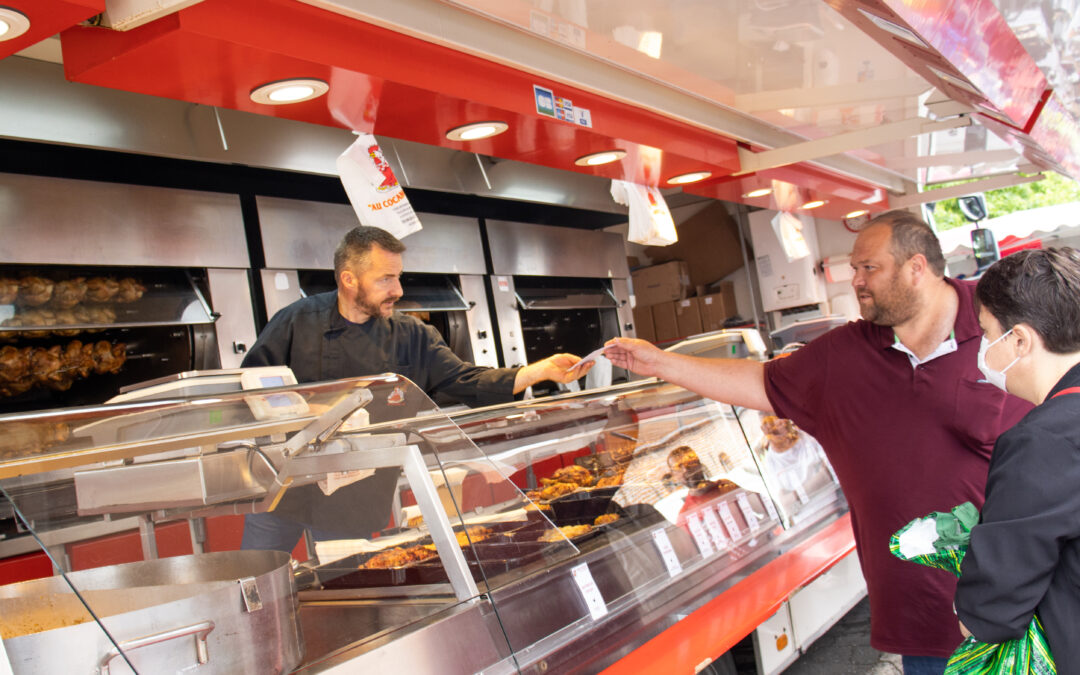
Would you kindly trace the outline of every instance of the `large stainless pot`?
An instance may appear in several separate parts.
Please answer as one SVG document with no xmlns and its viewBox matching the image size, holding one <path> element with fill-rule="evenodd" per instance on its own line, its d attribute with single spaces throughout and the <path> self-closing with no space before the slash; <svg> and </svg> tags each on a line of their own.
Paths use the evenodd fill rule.
<svg viewBox="0 0 1080 675">
<path fill-rule="evenodd" d="M 291 672 L 302 658 L 295 588 L 287 552 L 251 550 L 190 555 L 75 572 L 69 575 L 139 674 L 178 673 L 263 674 Z M 3 642 L 15 675 L 70 673 L 130 673 L 129 667 L 60 576 L 0 587 L 0 631 L 6 636 Z"/>
</svg>

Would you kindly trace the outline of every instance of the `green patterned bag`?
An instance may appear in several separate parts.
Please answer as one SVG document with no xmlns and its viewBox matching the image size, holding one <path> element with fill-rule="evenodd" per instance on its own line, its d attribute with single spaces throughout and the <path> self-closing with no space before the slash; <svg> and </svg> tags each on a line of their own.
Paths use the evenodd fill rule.
<svg viewBox="0 0 1080 675">
<path fill-rule="evenodd" d="M 915 519 L 895 533 L 890 540 L 890 551 L 898 558 L 949 571 L 960 577 L 960 564 L 967 549 L 971 530 L 978 521 L 978 510 L 969 502 L 965 502 L 947 513 L 935 512 L 923 518 Z M 1057 671 L 1038 616 L 1034 616 L 1023 637 L 1000 644 L 981 643 L 973 637 L 966 638 L 950 658 L 946 666 L 945 675 L 974 675 L 1011 674 L 1056 675 Z"/>
</svg>

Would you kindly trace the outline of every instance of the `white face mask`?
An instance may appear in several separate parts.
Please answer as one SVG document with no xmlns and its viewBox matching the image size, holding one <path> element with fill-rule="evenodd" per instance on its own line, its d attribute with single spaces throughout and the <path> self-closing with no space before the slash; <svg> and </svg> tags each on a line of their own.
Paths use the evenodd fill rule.
<svg viewBox="0 0 1080 675">
<path fill-rule="evenodd" d="M 1019 360 L 1019 356 L 1014 359 L 1010 364 L 1000 371 L 993 370 L 986 364 L 986 354 L 990 347 L 1003 339 L 1013 331 L 1011 329 L 990 343 L 984 335 L 981 339 L 981 343 L 977 358 L 977 362 L 978 368 L 984 377 L 986 381 L 1004 391 L 1007 391 L 1006 386 L 1006 371 L 1010 368 Z"/>
</svg>

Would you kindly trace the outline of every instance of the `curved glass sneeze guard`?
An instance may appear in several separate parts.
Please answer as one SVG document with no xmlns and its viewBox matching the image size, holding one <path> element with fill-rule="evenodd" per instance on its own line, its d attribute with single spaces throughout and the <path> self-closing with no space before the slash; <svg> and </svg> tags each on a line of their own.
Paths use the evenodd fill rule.
<svg viewBox="0 0 1080 675">
<path fill-rule="evenodd" d="M 770 467 L 756 455 L 751 443 L 761 436 L 760 428 L 751 438 L 748 422 L 760 426 L 759 414 L 708 400 L 684 389 L 651 379 L 602 389 L 486 409 L 453 413 L 451 418 L 476 446 L 498 465 L 578 545 L 602 597 L 601 613 L 628 610 L 681 589 L 680 583 L 714 583 L 764 559 L 794 519 L 779 510 L 775 495 L 786 495 L 766 473 Z M 492 597 L 511 646 L 520 651 L 540 641 L 549 644 L 561 633 L 566 640 L 590 622 L 590 610 L 555 612 L 556 600 L 549 600 L 541 617 L 522 600 L 529 592 L 515 594 L 497 589 Z M 544 597 L 573 599 L 574 593 L 550 583 Z M 837 488 L 815 483 L 807 489 L 812 499 Z"/>
<path fill-rule="evenodd" d="M 68 575 L 65 584 L 57 578 L 0 585 L 0 604 L 10 601 L 4 617 L 30 617 L 1 629 L 12 661 L 30 654 L 43 658 L 30 639 L 73 628 L 99 634 L 80 663 L 99 663 L 103 649 L 115 649 L 114 666 L 127 657 L 138 672 L 154 672 L 145 662 L 153 650 L 133 647 L 149 632 L 130 612 L 169 613 L 154 598 L 180 602 L 222 579 L 195 572 L 196 583 L 179 584 L 171 574 L 150 575 L 159 593 L 129 588 L 121 571 L 159 556 L 163 565 L 175 556 L 224 570 L 233 587 L 246 569 L 259 585 L 262 605 L 274 601 L 273 587 L 259 580 L 283 565 L 304 599 L 298 618 L 282 618 L 277 635 L 303 635 L 303 649 L 282 649 L 278 662 L 302 668 L 390 631 L 452 610 L 459 603 L 576 554 L 577 548 L 507 479 L 509 467 L 485 456 L 411 381 L 392 375 L 189 398 L 0 416 L 0 489 L 17 512 L 18 531 L 29 529 Z M 243 672 L 219 661 L 231 648 L 215 645 L 230 631 L 194 629 L 181 640 L 207 644 L 224 672 Z M 112 639 L 103 636 L 68 585 L 72 583 Z M 285 553 L 269 559 L 271 547 L 291 552 L 300 565 L 294 576 Z M 395 597 L 392 610 L 361 599 Z M 58 604 L 71 609 L 69 616 L 48 610 Z M 34 622 L 46 614 L 60 619 Z"/>
</svg>

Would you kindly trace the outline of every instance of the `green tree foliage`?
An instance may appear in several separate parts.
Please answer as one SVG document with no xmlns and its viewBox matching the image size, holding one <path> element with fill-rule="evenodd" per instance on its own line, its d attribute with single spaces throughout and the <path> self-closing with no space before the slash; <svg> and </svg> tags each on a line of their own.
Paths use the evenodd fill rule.
<svg viewBox="0 0 1080 675">
<path fill-rule="evenodd" d="M 994 218 L 1018 211 L 1059 204 L 1080 201 L 1080 184 L 1070 179 L 1053 172 L 1046 172 L 1046 178 L 1040 181 L 984 192 L 989 218 Z M 948 199 L 935 203 L 933 215 L 938 231 L 943 231 L 963 226 L 968 224 L 960 210 L 956 199 Z M 927 191 L 972 182 L 967 180 L 928 186 Z"/>
</svg>

